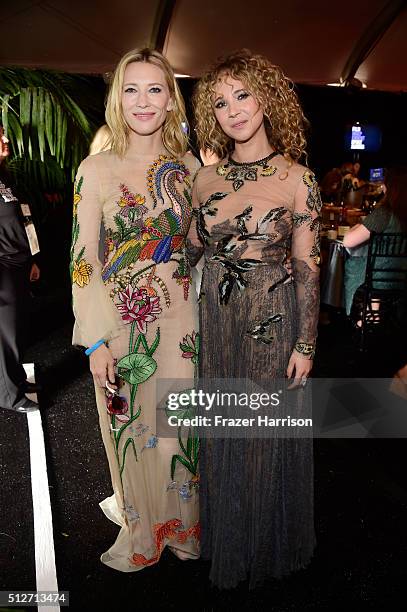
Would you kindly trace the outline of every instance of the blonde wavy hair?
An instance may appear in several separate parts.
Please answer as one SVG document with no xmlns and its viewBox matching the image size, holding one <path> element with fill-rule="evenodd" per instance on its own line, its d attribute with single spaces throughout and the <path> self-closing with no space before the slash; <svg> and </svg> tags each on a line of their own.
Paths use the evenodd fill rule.
<svg viewBox="0 0 407 612">
<path fill-rule="evenodd" d="M 185 110 L 185 105 L 171 66 L 165 57 L 157 51 L 149 48 L 132 50 L 122 57 L 116 68 L 111 82 L 106 104 L 106 122 L 111 131 L 111 149 L 121 157 L 125 154 L 128 147 L 130 130 L 123 116 L 122 103 L 122 96 L 125 70 L 129 64 L 136 62 L 146 62 L 158 66 L 164 73 L 173 103 L 173 110 L 167 112 L 167 117 L 163 126 L 162 140 L 165 147 L 173 157 L 181 157 L 186 153 L 188 146 L 188 138 L 182 126 L 188 126 Z"/>
<path fill-rule="evenodd" d="M 306 155 L 306 145 L 305 130 L 308 126 L 308 122 L 303 113 L 292 82 L 286 77 L 280 68 L 261 55 L 254 55 L 248 50 L 244 49 L 220 60 L 200 79 L 194 90 L 193 99 L 196 132 L 199 145 L 204 150 L 210 149 L 223 160 L 233 149 L 233 140 L 223 132 L 215 116 L 213 101 L 216 85 L 219 81 L 228 76 L 241 81 L 258 102 L 263 110 L 267 135 L 271 146 L 282 154 L 291 163 Z"/>
</svg>

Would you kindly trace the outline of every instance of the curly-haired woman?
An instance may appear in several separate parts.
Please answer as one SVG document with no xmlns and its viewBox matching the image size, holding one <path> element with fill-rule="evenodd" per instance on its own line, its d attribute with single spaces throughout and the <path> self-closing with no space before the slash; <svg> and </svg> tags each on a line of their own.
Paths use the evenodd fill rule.
<svg viewBox="0 0 407 612">
<path fill-rule="evenodd" d="M 200 368 L 203 378 L 258 380 L 294 378 L 294 385 L 305 384 L 313 366 L 319 304 L 319 216 L 321 204 L 318 187 L 312 172 L 297 162 L 305 153 L 304 129 L 306 122 L 292 84 L 277 67 L 261 56 L 241 51 L 219 63 L 199 81 L 194 96 L 197 135 L 200 147 L 214 151 L 221 161 L 199 170 L 193 187 L 193 202 L 199 222 L 190 232 L 189 253 L 195 260 L 205 251 L 200 320 L 202 344 Z M 314 550 L 312 441 L 308 439 L 259 438 L 251 439 L 207 439 L 202 441 L 201 466 L 201 506 L 202 556 L 212 559 L 210 579 L 217 587 L 228 588 L 247 578 L 251 588 L 269 576 L 279 577 L 306 565 Z M 293 278 L 287 274 L 284 264 L 288 250 L 291 254 Z"/>
<path fill-rule="evenodd" d="M 190 290 L 191 280 L 185 257 L 185 238 L 192 218 L 191 193 L 192 179 L 200 163 L 190 154 L 186 154 L 187 138 L 182 126 L 185 119 L 184 104 L 171 68 L 166 59 L 156 51 L 144 49 L 131 51 L 121 59 L 114 74 L 107 101 L 106 116 L 110 137 L 104 151 L 84 159 L 78 171 L 75 190 L 71 270 L 75 318 L 74 343 L 86 347 L 94 380 L 101 431 L 109 462 L 114 495 L 100 504 L 106 515 L 121 526 L 116 542 L 100 558 L 106 565 L 124 572 L 136 571 L 158 562 L 166 545 L 181 559 L 198 557 L 197 442 L 189 439 L 187 448 L 176 439 L 157 438 L 156 409 L 158 400 L 157 379 L 193 378 L 198 339 L 195 329 L 195 307 Z M 102 219 L 105 231 L 105 251 L 103 263 L 98 257 L 99 233 Z"/>
</svg>

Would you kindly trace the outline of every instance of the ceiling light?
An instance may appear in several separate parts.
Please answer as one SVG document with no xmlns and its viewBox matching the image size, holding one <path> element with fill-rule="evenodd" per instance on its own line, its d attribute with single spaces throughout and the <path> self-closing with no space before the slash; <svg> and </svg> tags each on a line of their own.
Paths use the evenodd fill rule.
<svg viewBox="0 0 407 612">
<path fill-rule="evenodd" d="M 191 78 L 191 75 L 178 73 L 175 73 L 174 77 L 175 76 L 177 78 Z"/>
</svg>

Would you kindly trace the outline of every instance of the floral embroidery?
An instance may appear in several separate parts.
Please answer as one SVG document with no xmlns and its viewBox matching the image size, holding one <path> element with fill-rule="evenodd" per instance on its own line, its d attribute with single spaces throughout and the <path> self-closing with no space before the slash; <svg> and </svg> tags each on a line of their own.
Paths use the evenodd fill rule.
<svg viewBox="0 0 407 612">
<path fill-rule="evenodd" d="M 177 284 L 183 287 L 184 299 L 186 301 L 188 300 L 189 288 L 192 282 L 190 270 L 186 258 L 180 258 L 178 265 L 178 269 L 173 273 L 172 277 L 176 280 Z"/>
<path fill-rule="evenodd" d="M 192 497 L 192 493 L 191 493 L 189 484 L 188 483 L 184 483 L 179 490 L 179 494 L 181 498 L 185 501 L 191 498 Z"/>
<path fill-rule="evenodd" d="M 144 334 L 147 332 L 147 323 L 153 322 L 162 311 L 159 304 L 160 298 L 157 296 L 149 296 L 145 288 L 139 288 L 128 285 L 126 289 L 117 294 L 122 303 L 116 306 L 121 314 L 123 320 L 126 324 L 135 322 L 139 331 Z"/>
<path fill-rule="evenodd" d="M 123 396 L 114 395 L 107 397 L 107 410 L 108 414 L 116 416 L 116 420 L 120 422 L 126 422 L 129 420 L 128 411 L 128 404 L 127 399 Z"/>
<path fill-rule="evenodd" d="M 145 447 L 144 445 L 143 451 L 145 449 L 152 448 L 156 448 L 158 444 L 158 440 L 157 436 L 153 435 L 147 440 Z"/>
<path fill-rule="evenodd" d="M 189 190 L 189 171 L 184 164 L 165 156 L 161 156 L 151 166 L 147 174 L 148 189 L 154 201 L 154 208 L 158 201 L 163 201 L 162 184 L 171 203 L 171 207 L 164 210 L 156 217 L 144 217 L 148 210 L 145 206 L 145 198 L 139 194 L 133 194 L 124 184 L 120 185 L 122 195 L 117 205 L 122 209 L 114 218 L 117 231 L 107 234 L 108 244 L 105 249 L 107 257 L 111 256 L 111 260 L 106 262 L 102 274 L 103 282 L 115 282 L 117 273 L 138 261 L 153 260 L 156 264 L 168 262 L 174 252 L 183 252 L 185 245 L 185 237 L 188 231 L 192 216 L 192 205 Z M 182 195 L 178 190 L 176 183 L 183 187 Z"/>
<path fill-rule="evenodd" d="M 75 250 L 79 235 L 80 228 L 78 220 L 78 205 L 82 198 L 81 194 L 81 190 L 83 183 L 83 177 L 79 177 L 81 178 L 76 182 L 74 187 L 73 210 L 72 236 L 70 254 L 70 272 L 72 284 L 76 284 L 81 288 L 89 284 L 91 275 L 93 271 L 92 265 L 87 262 L 83 257 L 85 252 L 85 247 L 82 247 L 77 256 L 75 258 Z"/>
<path fill-rule="evenodd" d="M 140 520 L 140 514 L 134 509 L 133 505 L 125 503 L 124 510 L 127 516 L 127 519 L 131 522 Z"/>
<path fill-rule="evenodd" d="M 127 217 L 132 223 L 146 213 L 148 209 L 144 206 L 145 202 L 145 197 L 138 194 L 133 195 L 124 184 L 120 184 L 120 189 L 122 192 L 122 196 L 119 201 L 118 204 L 121 208 L 120 214 L 124 217 Z"/>
<path fill-rule="evenodd" d="M 182 357 L 187 359 L 191 359 L 192 363 L 196 365 L 197 364 L 199 355 L 200 339 L 199 333 L 193 331 L 192 334 L 187 334 L 180 343 L 180 348 L 182 352 Z"/>
<path fill-rule="evenodd" d="M 185 446 L 182 433 L 182 426 L 178 426 L 178 440 L 181 452 L 173 455 L 171 463 L 171 480 L 175 483 L 174 478 L 177 461 L 186 467 L 197 479 L 200 442 L 199 438 L 194 432 L 194 428 L 188 425 L 188 434 Z M 183 358 L 190 358 L 195 367 L 195 377 L 197 374 L 197 370 L 199 355 L 200 338 L 198 333 L 194 331 L 190 334 L 187 334 L 179 344 Z M 191 404 L 175 410 L 170 410 L 167 406 L 166 411 L 167 417 L 174 415 L 181 420 L 184 418 L 189 419 L 194 416 L 194 409 Z M 192 390 L 191 389 L 183 391 L 184 395 Z M 167 490 L 173 488 L 170 484 Z"/>
<path fill-rule="evenodd" d="M 191 480 L 184 482 L 178 490 L 179 494 L 180 497 L 185 501 L 187 501 L 193 497 L 193 495 L 192 491 L 199 488 L 199 478 L 200 477 L 196 476 L 191 479 Z"/>
<path fill-rule="evenodd" d="M 108 407 L 108 411 L 111 417 L 111 428 L 114 439 L 114 445 L 119 468 L 120 478 L 124 470 L 128 448 L 132 447 L 136 462 L 138 459 L 137 452 L 133 437 L 129 436 L 120 449 L 120 443 L 125 433 L 134 434 L 134 429 L 132 425 L 140 416 L 142 412 L 141 404 L 135 413 L 134 406 L 137 394 L 138 386 L 150 378 L 156 372 L 157 364 L 153 356 L 160 343 L 160 328 L 157 328 L 154 341 L 149 345 L 144 332 L 140 328 L 144 329 L 147 316 L 144 310 L 144 315 L 132 318 L 129 343 L 129 353 L 117 362 L 118 376 L 130 385 L 130 400 L 128 408 L 123 405 L 123 411 L 119 414 L 110 412 Z M 139 436 L 149 430 L 145 425 L 141 424 L 135 428 L 138 432 L 134 435 Z M 122 426 L 116 428 L 116 421 L 125 422 Z M 127 297 L 132 303 L 133 294 L 128 292 Z M 152 449 L 153 440 L 151 436 L 148 443 Z M 142 295 L 144 301 L 148 293 L 144 291 Z M 128 312 L 133 313 L 135 309 L 131 308 Z M 139 332 L 135 340 L 136 328 Z M 140 290 L 136 288 L 137 296 Z M 140 314 L 140 310 L 135 314 Z"/>
<path fill-rule="evenodd" d="M 88 263 L 83 259 L 77 260 L 83 253 L 85 249 L 83 248 L 80 253 L 77 259 L 73 262 L 72 277 L 72 282 L 82 288 L 90 282 L 90 278 L 93 270 L 92 265 Z"/>
</svg>

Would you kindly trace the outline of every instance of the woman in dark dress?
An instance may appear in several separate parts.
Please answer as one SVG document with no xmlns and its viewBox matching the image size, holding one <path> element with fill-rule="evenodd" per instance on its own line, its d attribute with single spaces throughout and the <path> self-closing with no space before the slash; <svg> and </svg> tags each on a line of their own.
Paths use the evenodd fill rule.
<svg viewBox="0 0 407 612">
<path fill-rule="evenodd" d="M 319 306 L 319 217 L 321 202 L 314 174 L 297 162 L 305 154 L 304 117 L 292 85 L 279 69 L 262 56 L 253 56 L 244 51 L 229 57 L 200 79 L 194 97 L 198 142 L 203 149 L 212 149 L 221 161 L 199 170 L 193 187 L 193 201 L 198 221 L 196 229 L 191 229 L 189 249 L 192 259 L 197 259 L 204 248 L 205 262 L 201 291 L 200 327 L 202 342 L 200 369 L 204 379 L 281 379 L 287 376 L 304 385 L 312 368 Z M 280 577 L 307 565 L 312 555 L 315 543 L 313 521 L 313 440 L 275 437 L 266 439 L 203 439 L 201 458 L 201 500 L 202 556 L 212 560 L 210 579 L 219 588 L 230 588 L 247 578 L 251 589 L 268 577 Z M 294 282 L 283 267 L 289 249 L 291 253 Z"/>
</svg>

